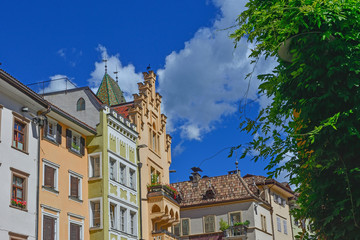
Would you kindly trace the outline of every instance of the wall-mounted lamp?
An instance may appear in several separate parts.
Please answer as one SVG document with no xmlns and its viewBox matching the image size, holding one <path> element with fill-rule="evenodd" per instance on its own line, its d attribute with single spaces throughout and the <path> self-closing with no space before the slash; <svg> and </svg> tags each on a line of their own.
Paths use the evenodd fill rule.
<svg viewBox="0 0 360 240">
<path fill-rule="evenodd" d="M 22 107 L 21 111 L 24 112 L 28 112 L 29 110 L 29 108 L 27 107 Z"/>
</svg>

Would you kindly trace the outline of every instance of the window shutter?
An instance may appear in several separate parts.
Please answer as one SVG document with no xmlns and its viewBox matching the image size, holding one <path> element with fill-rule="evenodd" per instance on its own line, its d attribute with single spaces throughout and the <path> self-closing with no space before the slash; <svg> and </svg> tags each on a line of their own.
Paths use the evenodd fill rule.
<svg viewBox="0 0 360 240">
<path fill-rule="evenodd" d="M 78 198 L 78 189 L 79 179 L 75 178 L 76 177 L 71 176 L 71 196 L 74 197 Z"/>
<path fill-rule="evenodd" d="M 54 240 L 55 234 L 55 219 L 47 216 L 44 216 L 43 219 L 43 239 L 52 240 Z"/>
<path fill-rule="evenodd" d="M 44 119 L 43 132 L 43 137 L 47 137 L 48 126 L 48 122 L 46 118 Z"/>
<path fill-rule="evenodd" d="M 80 226 L 76 224 L 71 223 L 70 226 L 70 240 L 80 240 Z"/>
<path fill-rule="evenodd" d="M 55 169 L 51 167 L 45 165 L 45 179 L 44 184 L 45 186 L 54 188 L 55 184 L 54 183 L 54 177 Z"/>
<path fill-rule="evenodd" d="M 59 124 L 57 124 L 56 140 L 57 143 L 61 145 L 62 139 L 62 135 L 61 137 L 62 131 L 62 126 Z"/>
<path fill-rule="evenodd" d="M 80 154 L 84 156 L 85 154 L 85 140 L 82 136 L 80 139 Z"/>
<path fill-rule="evenodd" d="M 72 133 L 70 129 L 66 129 L 66 146 L 67 148 L 71 148 L 72 137 Z"/>
</svg>

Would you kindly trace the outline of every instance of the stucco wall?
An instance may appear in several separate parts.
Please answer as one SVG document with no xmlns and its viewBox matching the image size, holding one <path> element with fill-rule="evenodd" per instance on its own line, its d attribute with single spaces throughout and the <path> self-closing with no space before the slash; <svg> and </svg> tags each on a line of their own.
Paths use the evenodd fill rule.
<svg viewBox="0 0 360 240">
<path fill-rule="evenodd" d="M 0 207 L 1 211 L 0 224 L 0 239 L 9 239 L 8 231 L 28 236 L 29 240 L 35 239 L 36 207 L 37 166 L 38 152 L 38 127 L 30 122 L 28 125 L 27 138 L 28 151 L 25 153 L 11 147 L 12 146 L 13 126 L 13 112 L 19 113 L 29 119 L 33 119 L 30 115 L 21 112 L 21 108 L 25 106 L 29 107 L 29 112 L 35 113 L 41 109 L 31 105 L 19 96 L 17 96 L 10 92 L 5 92 L 2 86 L 0 88 L 0 105 L 4 106 L 0 110 L 0 151 L 1 155 L 0 160 L 0 179 L 1 183 L 0 194 Z M 25 199 L 27 202 L 27 207 L 25 211 L 10 207 L 12 182 L 11 173 L 11 167 L 29 174 L 25 191 Z"/>
</svg>

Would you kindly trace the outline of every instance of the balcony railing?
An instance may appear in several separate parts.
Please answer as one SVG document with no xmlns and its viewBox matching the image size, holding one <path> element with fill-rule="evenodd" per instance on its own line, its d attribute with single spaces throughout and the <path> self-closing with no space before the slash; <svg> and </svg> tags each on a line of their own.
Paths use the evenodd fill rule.
<svg viewBox="0 0 360 240">
<path fill-rule="evenodd" d="M 237 226 L 231 226 L 223 232 L 224 234 L 225 240 L 228 236 L 229 238 L 233 237 L 242 236 L 246 236 L 247 234 L 247 226 L 243 225 L 239 225 Z"/>
<path fill-rule="evenodd" d="M 155 184 L 153 185 L 149 185 L 148 187 L 148 191 L 149 195 L 151 193 L 160 192 L 167 197 L 171 199 L 177 201 L 175 202 L 180 203 L 180 199 L 179 195 L 176 190 L 171 187 L 171 186 L 159 184 Z"/>
</svg>

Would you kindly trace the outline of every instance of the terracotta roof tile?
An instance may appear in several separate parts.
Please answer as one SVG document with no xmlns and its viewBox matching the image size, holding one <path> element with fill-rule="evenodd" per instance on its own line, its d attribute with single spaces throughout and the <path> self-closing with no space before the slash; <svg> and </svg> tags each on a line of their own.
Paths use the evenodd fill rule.
<svg viewBox="0 0 360 240">
<path fill-rule="evenodd" d="M 135 103 L 131 102 L 129 102 L 127 103 L 114 106 L 111 107 L 111 109 L 112 109 L 117 112 L 117 113 L 122 115 L 126 118 L 128 118 L 129 114 L 129 110 L 133 105 Z"/>
</svg>

